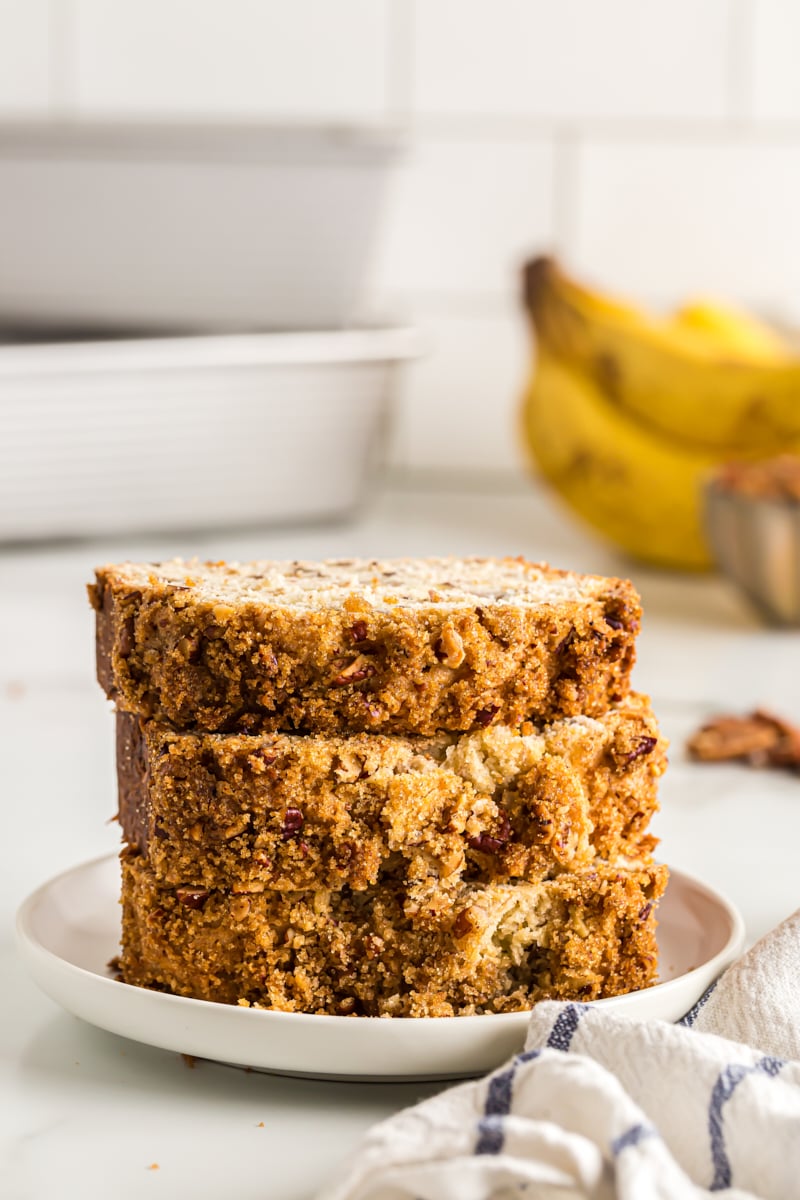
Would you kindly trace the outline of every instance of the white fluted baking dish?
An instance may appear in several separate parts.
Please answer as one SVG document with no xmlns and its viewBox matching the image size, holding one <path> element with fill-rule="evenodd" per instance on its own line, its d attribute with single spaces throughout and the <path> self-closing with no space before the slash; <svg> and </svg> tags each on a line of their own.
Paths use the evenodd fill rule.
<svg viewBox="0 0 800 1200">
<path fill-rule="evenodd" d="M 244 330 L 342 328 L 357 322 L 362 289 L 378 231 L 390 169 L 403 145 L 397 132 L 359 127 L 306 127 L 294 125 L 171 125 L 82 122 L 70 124 L 36 123 L 0 124 L 0 324 L 6 326 L 240 332 Z"/>
<path fill-rule="evenodd" d="M 174 530 L 345 516 L 358 505 L 379 452 L 388 417 L 397 367 L 420 351 L 420 336 L 411 329 L 118 340 L 0 346 L 0 541 L 140 531 Z"/>
</svg>

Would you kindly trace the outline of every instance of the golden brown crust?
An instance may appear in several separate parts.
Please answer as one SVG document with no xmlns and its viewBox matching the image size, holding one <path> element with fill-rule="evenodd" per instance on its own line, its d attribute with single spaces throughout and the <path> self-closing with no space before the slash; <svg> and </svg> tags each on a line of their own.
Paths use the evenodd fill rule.
<svg viewBox="0 0 800 1200">
<path fill-rule="evenodd" d="M 222 891 L 160 888 L 141 857 L 123 860 L 123 932 L 122 977 L 129 983 L 225 1003 L 244 1003 L 291 1011 L 362 1015 L 439 1016 L 524 1010 L 543 998 L 594 999 L 644 987 L 655 981 L 656 961 L 654 907 L 666 884 L 665 867 L 622 870 L 605 865 L 538 884 L 464 886 L 453 896 L 442 898 L 440 904 L 416 908 L 402 888 L 385 886 L 364 892 L 320 891 L 239 895 Z"/>
<path fill-rule="evenodd" d="M 644 831 L 657 805 L 657 782 L 665 767 L 665 746 L 646 696 L 633 695 L 599 719 L 568 718 L 539 729 L 527 724 L 517 731 L 498 726 L 474 733 L 425 739 L 373 734 L 337 736 L 181 734 L 125 714 L 118 714 L 118 767 L 121 821 L 127 842 L 144 853 L 158 883 L 251 891 L 270 889 L 366 888 L 386 879 L 414 886 L 419 894 L 468 880 L 491 882 L 548 877 L 562 870 L 580 870 L 596 859 L 648 859 L 656 840 Z"/>
<path fill-rule="evenodd" d="M 580 714 L 599 715 L 627 694 L 640 616 L 639 598 L 629 581 L 575 575 L 516 560 L 409 560 L 359 565 L 348 584 L 348 569 L 333 564 L 184 564 L 105 566 L 90 593 L 97 615 L 98 678 L 120 708 L 183 729 L 261 731 L 280 729 L 328 733 L 357 731 L 432 734 Z M 323 571 L 324 582 L 315 598 L 308 573 Z M 368 568 L 374 569 L 376 584 L 363 581 Z M 421 580 L 431 584 L 421 599 Z M 404 590 L 404 570 L 412 582 Z"/>
</svg>

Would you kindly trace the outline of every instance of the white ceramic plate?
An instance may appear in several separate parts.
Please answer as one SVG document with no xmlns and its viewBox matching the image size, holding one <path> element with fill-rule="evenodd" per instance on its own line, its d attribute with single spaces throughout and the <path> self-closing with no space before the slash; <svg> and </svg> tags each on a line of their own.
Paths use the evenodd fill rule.
<svg viewBox="0 0 800 1200">
<path fill-rule="evenodd" d="M 111 978 L 107 963 L 119 950 L 119 875 L 115 855 L 76 867 L 40 887 L 22 904 L 17 921 L 19 942 L 30 971 L 41 988 L 64 1009 L 105 1030 L 164 1049 L 271 1072 L 326 1078 L 401 1080 L 468 1076 L 490 1071 L 523 1046 L 528 1013 L 465 1017 L 372 1019 L 285 1013 L 241 1008 L 158 993 L 122 984 Z M 735 907 L 714 889 L 675 869 L 659 909 L 660 983 L 642 991 L 595 1002 L 634 1019 L 658 1018 L 673 1021 L 682 1016 L 742 948 L 745 925 Z"/>
</svg>

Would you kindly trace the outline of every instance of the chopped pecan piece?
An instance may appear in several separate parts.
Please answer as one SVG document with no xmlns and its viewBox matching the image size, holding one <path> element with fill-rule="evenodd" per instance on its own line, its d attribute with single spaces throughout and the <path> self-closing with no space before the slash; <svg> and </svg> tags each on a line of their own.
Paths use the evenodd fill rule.
<svg viewBox="0 0 800 1200">
<path fill-rule="evenodd" d="M 790 502 L 800 501 L 800 456 L 786 454 L 755 462 L 730 462 L 720 469 L 715 480 L 716 487 L 741 496 L 763 500 Z"/>
<path fill-rule="evenodd" d="M 300 810 L 294 807 L 286 808 L 281 834 L 283 840 L 287 840 L 299 833 L 304 823 L 304 815 Z"/>
<path fill-rule="evenodd" d="M 511 829 L 507 816 L 504 812 L 501 816 L 500 826 L 493 835 L 483 831 L 473 837 L 468 838 L 468 844 L 472 849 L 489 854 L 497 854 L 508 841 Z"/>
<path fill-rule="evenodd" d="M 134 618 L 130 615 L 123 623 L 119 632 L 118 643 L 118 651 L 121 658 L 126 659 L 130 656 L 135 644 Z"/>
<path fill-rule="evenodd" d="M 178 643 L 177 648 L 183 658 L 188 662 L 193 664 L 199 661 L 201 654 L 201 643 L 199 634 L 194 634 L 190 636 L 182 637 Z"/>
<path fill-rule="evenodd" d="M 468 843 L 471 848 L 478 851 L 489 854 L 495 854 L 502 848 L 504 841 L 491 835 L 484 831 L 474 837 L 468 838 Z"/>
<path fill-rule="evenodd" d="M 367 935 L 364 939 L 363 946 L 364 952 L 367 958 L 373 959 L 379 957 L 383 951 L 385 946 L 384 940 L 380 936 L 374 935 Z"/>
<path fill-rule="evenodd" d="M 657 738 L 654 736 L 644 736 L 638 743 L 633 750 L 625 755 L 626 762 L 630 763 L 642 757 L 649 755 L 657 745 Z"/>
<path fill-rule="evenodd" d="M 454 937 L 459 940 L 467 936 L 474 928 L 470 909 L 467 908 L 460 911 L 457 915 L 453 923 L 452 930 Z"/>
<path fill-rule="evenodd" d="M 375 675 L 377 670 L 374 664 L 367 656 L 362 654 L 357 656 L 352 662 L 341 670 L 332 680 L 332 685 L 337 687 L 360 682 Z"/>
<path fill-rule="evenodd" d="M 230 914 L 233 920 L 238 921 L 242 921 L 246 918 L 250 911 L 250 900 L 245 896 L 238 896 L 230 902 Z"/>
<path fill-rule="evenodd" d="M 490 706 L 486 708 L 478 710 L 475 715 L 475 720 L 478 725 L 482 727 L 488 727 L 491 723 L 495 715 L 498 711 L 498 706 Z"/>
<path fill-rule="evenodd" d="M 201 888 L 177 888 L 175 894 L 180 903 L 191 909 L 201 910 L 210 894 L 209 890 Z"/>
<path fill-rule="evenodd" d="M 247 761 L 250 768 L 259 774 L 275 763 L 278 757 L 277 751 L 266 747 L 260 747 L 252 752 L 248 757 Z"/>
<path fill-rule="evenodd" d="M 451 624 L 445 624 L 442 629 L 441 637 L 437 640 L 434 649 L 437 658 L 446 666 L 455 669 L 462 665 L 466 656 L 461 636 Z"/>
<path fill-rule="evenodd" d="M 741 761 L 760 767 L 779 767 L 800 768 L 800 728 L 764 710 L 756 710 L 748 715 L 721 715 L 706 723 L 688 740 L 687 747 L 690 755 L 697 760 L 706 762 Z"/>
<path fill-rule="evenodd" d="M 560 656 L 566 652 L 574 640 L 575 636 L 575 630 L 571 629 L 557 644 L 555 648 L 555 655 Z"/>
</svg>

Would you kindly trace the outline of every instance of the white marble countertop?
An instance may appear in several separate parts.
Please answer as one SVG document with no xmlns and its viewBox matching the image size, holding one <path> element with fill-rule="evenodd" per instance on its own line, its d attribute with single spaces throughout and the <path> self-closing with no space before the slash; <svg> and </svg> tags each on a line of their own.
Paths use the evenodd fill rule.
<svg viewBox="0 0 800 1200">
<path fill-rule="evenodd" d="M 0 1194 L 7 1200 L 168 1197 L 172 1200 L 304 1200 L 315 1193 L 371 1123 L 443 1085 L 332 1083 L 266 1076 L 202 1062 L 190 1071 L 180 1057 L 103 1033 L 62 1012 L 28 981 L 14 949 L 13 914 L 26 893 L 56 872 L 116 848 L 112 728 L 108 706 L 93 678 L 93 628 L 83 589 L 94 563 L 122 558 L 163 558 L 175 553 L 220 558 L 511 552 L 581 570 L 633 576 L 646 607 L 634 682 L 649 694 L 672 742 L 671 765 L 662 785 L 662 811 L 656 821 L 663 859 L 701 876 L 727 893 L 741 908 L 751 941 L 800 905 L 797 863 L 800 838 L 800 779 L 785 773 L 689 765 L 682 750 L 687 733 L 715 710 L 746 710 L 761 703 L 800 721 L 796 680 L 800 635 L 764 629 L 722 581 L 706 577 L 666 575 L 630 565 L 581 532 L 538 494 L 521 489 L 511 494 L 387 491 L 377 497 L 364 517 L 350 526 L 154 538 L 0 551 L 0 742 L 2 746 L 4 846 L 0 888 Z"/>
</svg>

